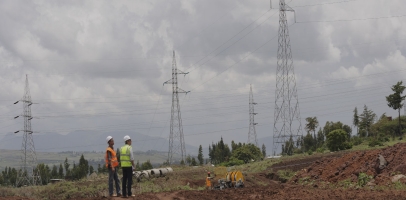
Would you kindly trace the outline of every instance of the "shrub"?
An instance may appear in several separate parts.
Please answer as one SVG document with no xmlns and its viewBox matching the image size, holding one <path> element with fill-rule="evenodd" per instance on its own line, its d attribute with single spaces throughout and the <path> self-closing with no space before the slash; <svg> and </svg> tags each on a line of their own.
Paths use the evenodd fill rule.
<svg viewBox="0 0 406 200">
<path fill-rule="evenodd" d="M 323 147 L 319 147 L 321 148 L 317 148 L 316 152 L 319 153 L 323 153 L 325 150 L 325 148 Z"/>
<path fill-rule="evenodd" d="M 361 137 L 357 136 L 353 136 L 351 139 L 353 145 L 357 146 L 358 145 L 362 144 L 363 141 Z"/>
<path fill-rule="evenodd" d="M 358 186 L 362 187 L 366 185 L 373 177 L 368 175 L 369 174 L 364 173 L 360 173 L 358 177 L 358 183 L 357 181 Z"/>
<path fill-rule="evenodd" d="M 379 140 L 375 138 L 374 138 L 370 140 L 368 145 L 371 147 L 374 147 L 378 145 L 379 146 L 383 146 L 383 143 Z"/>
<path fill-rule="evenodd" d="M 225 167 L 240 165 L 244 164 L 244 161 L 240 160 L 239 160 L 236 158 L 233 157 L 227 162 L 222 163 L 219 165 L 223 166 L 227 166 Z"/>
<path fill-rule="evenodd" d="M 340 129 L 336 129 L 338 130 L 331 131 L 331 132 L 327 134 L 327 147 L 328 147 L 330 151 L 335 151 L 348 149 L 352 148 L 352 144 L 348 142 L 347 141 L 347 134 L 344 130 Z"/>
</svg>

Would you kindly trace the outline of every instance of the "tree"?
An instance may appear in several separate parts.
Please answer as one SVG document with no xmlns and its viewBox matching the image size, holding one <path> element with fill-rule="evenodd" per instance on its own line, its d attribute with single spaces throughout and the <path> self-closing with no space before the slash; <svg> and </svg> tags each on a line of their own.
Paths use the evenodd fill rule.
<svg viewBox="0 0 406 200">
<path fill-rule="evenodd" d="M 232 157 L 233 158 L 244 161 L 244 163 L 247 163 L 252 161 L 252 160 L 256 161 L 261 160 L 262 156 L 261 150 L 256 146 L 253 144 L 246 144 L 239 148 L 233 152 Z"/>
<path fill-rule="evenodd" d="M 324 137 L 325 137 L 323 132 L 320 127 L 319 130 L 317 134 L 317 147 L 321 147 L 324 143 Z"/>
<path fill-rule="evenodd" d="M 313 136 L 308 132 L 306 136 L 303 139 L 303 143 L 304 151 L 307 152 L 311 150 L 314 151 L 315 149 L 316 144 L 315 144 Z"/>
<path fill-rule="evenodd" d="M 357 134 L 358 136 L 359 132 L 358 128 L 359 124 L 360 123 L 358 113 L 357 108 L 356 106 L 354 110 L 353 113 L 354 111 L 353 120 L 353 124 L 356 128 L 357 126 Z"/>
<path fill-rule="evenodd" d="M 65 171 L 65 175 L 68 176 L 70 175 L 70 171 L 69 167 L 70 165 L 68 161 L 67 156 L 64 162 Z"/>
<path fill-rule="evenodd" d="M 364 105 L 364 109 L 363 112 L 360 117 L 361 118 L 360 123 L 360 129 L 362 130 L 360 134 L 363 134 L 360 136 L 370 136 L 369 134 L 370 128 L 374 122 L 376 117 L 376 115 L 371 109 L 370 111 L 366 105 Z"/>
<path fill-rule="evenodd" d="M 197 158 L 199 162 L 199 165 L 203 165 L 204 160 L 203 156 L 202 147 L 200 144 L 198 152 L 198 157 Z"/>
<path fill-rule="evenodd" d="M 305 146 L 306 151 L 311 150 L 309 149 L 315 150 L 315 149 L 317 145 L 316 130 L 319 124 L 317 117 L 308 117 L 306 118 L 307 124 L 306 122 L 305 129 L 306 129 L 308 133 L 313 132 L 314 137 L 311 139 L 314 140 L 310 142 L 310 138 L 307 138 L 307 141 L 309 145 L 311 142 L 311 146 L 307 146 L 307 149 Z M 305 140 L 304 142 L 306 142 Z"/>
<path fill-rule="evenodd" d="M 58 171 L 58 178 L 63 178 L 64 176 L 62 163 L 60 163 Z"/>
<path fill-rule="evenodd" d="M 186 160 L 186 164 L 190 165 L 192 160 L 191 156 L 189 155 L 191 154 L 187 155 Z"/>
<path fill-rule="evenodd" d="M 315 135 L 315 130 L 316 130 L 319 124 L 318 119 L 317 121 L 317 117 L 308 117 L 306 118 L 307 124 L 306 122 L 305 128 L 309 134 L 309 132 L 313 132 Z"/>
<path fill-rule="evenodd" d="M 197 166 L 197 163 L 195 158 L 193 157 L 192 156 L 191 162 L 191 166 Z"/>
<path fill-rule="evenodd" d="M 347 134 L 344 130 L 340 129 L 336 129 L 338 130 L 331 131 L 331 132 L 327 134 L 327 147 L 328 147 L 330 151 L 335 151 L 348 149 L 352 148 L 351 144 L 347 142 L 348 139 Z"/>
<path fill-rule="evenodd" d="M 33 170 L 39 172 L 41 179 L 41 184 L 44 185 L 48 184 L 49 182 L 49 180 L 51 176 L 51 171 L 48 166 L 48 165 L 43 164 L 45 163 L 42 163 L 38 164 L 36 168 Z"/>
<path fill-rule="evenodd" d="M 150 161 L 151 160 L 147 160 L 147 161 L 141 164 L 141 170 L 146 170 L 153 169 L 153 167 Z"/>
<path fill-rule="evenodd" d="M 399 115 L 398 128 L 398 134 L 400 137 L 401 133 L 400 112 L 400 110 L 403 106 L 405 104 L 401 103 L 405 100 L 406 96 L 402 96 L 402 94 L 406 87 L 402 85 L 402 81 L 398 82 L 397 83 L 397 84 L 392 86 L 392 88 L 391 88 L 394 93 L 386 97 L 387 103 L 388 101 L 388 106 L 394 109 L 394 110 L 398 110 Z"/>
<path fill-rule="evenodd" d="M 93 166 L 91 164 L 89 167 L 89 174 L 93 174 L 94 170 Z"/>
<path fill-rule="evenodd" d="M 231 156 L 231 152 L 229 147 L 226 143 L 225 145 L 222 138 L 221 139 L 218 143 L 212 143 L 211 147 L 210 145 L 209 148 L 209 157 L 212 164 L 219 164 L 225 162 L 227 162 Z"/>
<path fill-rule="evenodd" d="M 286 143 L 282 145 L 282 155 L 293 155 L 294 143 L 292 136 L 291 135 L 289 140 L 285 142 Z M 301 138 L 303 137 L 299 137 L 297 142 L 300 143 L 301 143 Z"/>
<path fill-rule="evenodd" d="M 56 165 L 53 165 L 51 173 L 51 178 L 58 178 L 58 169 Z"/>
<path fill-rule="evenodd" d="M 78 175 L 77 173 L 78 180 L 79 179 L 83 178 L 87 176 L 88 173 L 89 175 L 89 168 L 88 161 L 85 159 L 83 154 L 82 154 L 79 160 L 79 165 L 76 167 L 78 168 L 77 171 Z"/>
<path fill-rule="evenodd" d="M 263 143 L 262 145 L 262 152 L 263 158 L 265 158 L 267 154 L 266 153 L 266 147 Z"/>
</svg>

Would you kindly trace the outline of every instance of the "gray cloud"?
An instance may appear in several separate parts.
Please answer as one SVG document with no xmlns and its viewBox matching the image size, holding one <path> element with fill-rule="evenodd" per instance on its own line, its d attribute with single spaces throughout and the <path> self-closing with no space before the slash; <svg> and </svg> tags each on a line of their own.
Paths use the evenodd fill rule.
<svg viewBox="0 0 406 200">
<path fill-rule="evenodd" d="M 0 32 L 0 83 L 4 87 L 0 87 L 0 138 L 5 134 L 21 128 L 23 122 L 11 119 L 22 111 L 20 105 L 12 106 L 13 101 L 22 98 L 25 74 L 29 74 L 31 94 L 34 101 L 41 103 L 33 107 L 33 113 L 41 118 L 33 122 L 33 128 L 39 131 L 65 134 L 80 129 L 106 131 L 125 129 L 153 136 L 168 137 L 171 102 L 171 86 L 161 84 L 171 78 L 172 50 L 176 51 L 178 69 L 191 72 L 186 76 L 179 76 L 179 88 L 193 91 L 187 95 L 180 95 L 185 137 L 187 144 L 207 146 L 212 141 L 218 141 L 221 135 L 227 141 L 246 142 L 248 130 L 248 99 L 249 85 L 253 84 L 254 98 L 258 103 L 257 130 L 258 137 L 272 136 L 278 25 L 278 9 L 269 10 L 269 1 L 193 1 L 187 0 L 165 1 L 138 1 L 4 1 L 0 2 L 0 22 L 3 26 Z M 391 93 L 390 87 L 405 76 L 405 27 L 403 17 L 336 22 L 294 23 L 292 13 L 288 13 L 292 49 L 302 118 L 317 116 L 322 126 L 327 121 L 342 121 L 350 126 L 354 107 L 361 109 L 365 103 L 378 114 L 396 115 L 396 112 L 386 106 L 384 96 Z M 309 2 L 292 0 L 289 4 L 296 9 L 297 22 L 361 19 L 402 15 L 406 4 L 399 0 L 388 3 L 382 0 L 371 2 L 364 0 L 337 3 L 316 0 Z"/>
</svg>

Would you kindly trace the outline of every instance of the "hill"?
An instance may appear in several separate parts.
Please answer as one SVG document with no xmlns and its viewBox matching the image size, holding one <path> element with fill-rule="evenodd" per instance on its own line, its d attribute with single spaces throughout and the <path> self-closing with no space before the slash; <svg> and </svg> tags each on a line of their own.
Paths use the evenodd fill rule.
<svg viewBox="0 0 406 200">
<path fill-rule="evenodd" d="M 64 135 L 56 133 L 48 133 L 38 134 L 34 136 L 34 143 L 37 152 L 53 152 L 76 151 L 80 152 L 89 151 L 97 151 L 95 152 L 103 151 L 107 145 L 105 139 L 107 136 L 111 135 L 115 140 L 115 147 L 119 147 L 125 143 L 122 139 L 125 135 L 129 135 L 133 141 L 132 145 L 134 151 L 140 151 L 144 152 L 151 151 L 159 151 L 163 152 L 168 151 L 169 145 L 168 140 L 164 138 L 148 136 L 140 133 L 127 132 L 123 131 L 111 133 L 111 132 L 81 131 L 75 131 Z M 17 134 L 9 133 L 0 140 L 0 145 L 2 149 L 18 150 L 21 149 L 22 136 L 21 132 Z M 186 153 L 192 155 L 197 155 L 198 151 L 198 147 L 186 144 Z"/>
</svg>

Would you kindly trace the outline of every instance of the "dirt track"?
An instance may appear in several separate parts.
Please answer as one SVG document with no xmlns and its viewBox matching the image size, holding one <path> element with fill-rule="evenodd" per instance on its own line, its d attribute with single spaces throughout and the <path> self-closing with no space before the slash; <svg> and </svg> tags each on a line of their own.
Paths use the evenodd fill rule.
<svg viewBox="0 0 406 200">
<path fill-rule="evenodd" d="M 233 189 L 229 189 L 221 191 L 182 191 L 154 194 L 154 193 L 138 195 L 133 199 L 148 200 L 152 199 L 171 200 L 179 199 L 177 200 L 198 199 L 206 200 L 221 199 L 227 200 L 256 199 L 299 199 L 303 200 L 324 199 L 334 200 L 335 199 L 372 199 L 370 200 L 379 199 L 404 199 L 406 196 L 406 191 L 381 191 L 359 190 L 351 189 L 343 190 L 339 189 L 333 190 L 327 189 L 309 188 L 304 186 L 285 184 L 276 184 L 268 187 Z"/>
</svg>

